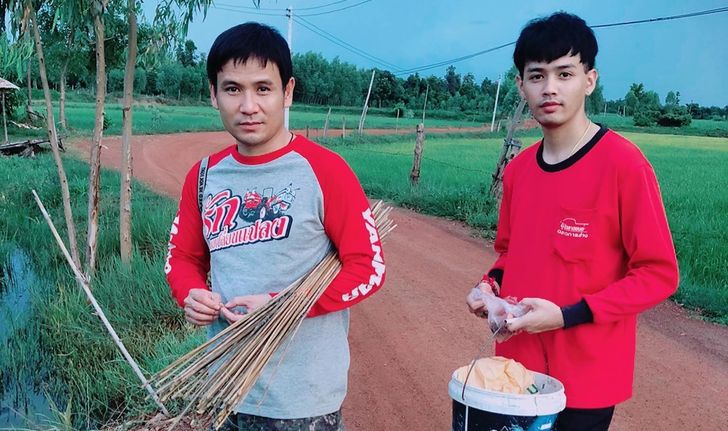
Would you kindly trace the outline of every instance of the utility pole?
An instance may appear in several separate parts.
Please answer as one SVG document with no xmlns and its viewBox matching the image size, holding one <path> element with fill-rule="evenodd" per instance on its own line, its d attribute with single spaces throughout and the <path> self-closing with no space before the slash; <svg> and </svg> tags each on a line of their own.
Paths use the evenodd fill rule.
<svg viewBox="0 0 728 431">
<path fill-rule="evenodd" d="M 498 81 L 496 94 L 495 99 L 492 118 L 490 131 L 493 132 L 494 128 L 496 114 L 498 103 L 499 93 L 501 82 L 501 76 L 499 76 Z"/>
<path fill-rule="evenodd" d="M 288 19 L 288 26 L 287 41 L 289 49 L 291 56 L 293 55 L 292 48 L 292 31 L 293 13 L 292 6 L 289 6 L 286 10 L 286 15 Z M 284 114 L 284 126 L 287 130 L 289 127 L 289 107 L 285 107 Z M 282 83 L 284 86 L 288 83 Z"/>
</svg>

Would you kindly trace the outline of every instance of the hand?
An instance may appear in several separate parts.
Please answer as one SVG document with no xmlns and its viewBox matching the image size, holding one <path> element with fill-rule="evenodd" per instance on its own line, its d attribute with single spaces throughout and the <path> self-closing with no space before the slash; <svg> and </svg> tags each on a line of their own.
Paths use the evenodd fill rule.
<svg viewBox="0 0 728 431">
<path fill-rule="evenodd" d="M 552 302 L 541 298 L 524 298 L 520 303 L 531 308 L 525 315 L 507 320 L 507 326 L 508 330 L 514 333 L 524 331 L 533 334 L 562 328 L 564 326 L 563 315 L 559 306 Z"/>
<path fill-rule="evenodd" d="M 184 301 L 184 307 L 185 317 L 187 321 L 195 325 L 200 326 L 208 325 L 215 321 L 220 316 L 221 302 L 221 298 L 219 294 L 210 291 L 206 289 L 191 289 Z"/>
<path fill-rule="evenodd" d="M 487 318 L 488 312 L 486 305 L 480 297 L 476 289 L 483 293 L 493 294 L 495 295 L 501 289 L 497 282 L 493 280 L 493 285 L 482 281 L 467 295 L 466 300 L 469 310 L 477 316 L 483 318 Z"/>
<path fill-rule="evenodd" d="M 226 320 L 231 324 L 241 319 L 246 314 L 252 312 L 266 304 L 271 298 L 271 296 L 267 294 L 262 294 L 258 295 L 249 295 L 236 297 L 227 302 L 221 311 Z M 234 309 L 237 307 L 246 307 L 246 313 L 242 313 Z"/>
</svg>

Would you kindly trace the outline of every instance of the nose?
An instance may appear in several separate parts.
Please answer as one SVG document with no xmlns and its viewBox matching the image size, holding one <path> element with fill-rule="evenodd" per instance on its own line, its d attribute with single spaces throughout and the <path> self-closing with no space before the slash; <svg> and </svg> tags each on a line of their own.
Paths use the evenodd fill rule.
<svg viewBox="0 0 728 431">
<path fill-rule="evenodd" d="M 552 96 L 557 94 L 557 79 L 552 76 L 548 75 L 544 77 L 542 91 L 543 96 Z"/>
<path fill-rule="evenodd" d="M 256 96 L 253 92 L 246 91 L 241 93 L 239 109 L 241 113 L 247 115 L 251 115 L 257 113 L 258 107 Z"/>
</svg>

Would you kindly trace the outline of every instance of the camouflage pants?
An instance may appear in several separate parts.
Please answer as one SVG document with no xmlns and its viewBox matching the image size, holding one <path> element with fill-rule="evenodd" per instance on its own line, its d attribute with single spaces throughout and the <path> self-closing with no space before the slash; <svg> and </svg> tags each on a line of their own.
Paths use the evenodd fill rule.
<svg viewBox="0 0 728 431">
<path fill-rule="evenodd" d="M 340 411 L 325 415 L 307 418 L 295 419 L 275 419 L 238 413 L 230 416 L 218 431 L 345 431 Z M 210 431 L 215 429 L 211 426 Z"/>
</svg>

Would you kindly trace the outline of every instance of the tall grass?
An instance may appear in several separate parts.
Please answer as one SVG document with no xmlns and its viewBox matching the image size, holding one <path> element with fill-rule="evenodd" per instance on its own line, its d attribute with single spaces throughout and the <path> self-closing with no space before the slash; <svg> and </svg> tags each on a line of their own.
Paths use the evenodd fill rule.
<svg viewBox="0 0 728 431">
<path fill-rule="evenodd" d="M 31 196 L 31 188 L 37 190 L 59 228 L 63 225 L 61 201 L 52 157 L 44 154 L 34 159 L 0 158 L 0 237 L 4 262 L 15 248 L 22 250 L 29 256 L 38 281 L 28 286 L 31 302 L 29 313 L 36 323 L 8 336 L 19 341 L 0 356 L 0 369 L 13 371 L 13 375 L 3 376 L 10 380 L 22 379 L 27 367 L 34 367 L 38 355 L 43 356 L 52 378 L 47 390 L 65 407 L 64 400 L 71 399 L 74 425 L 84 428 L 97 421 L 140 412 L 150 407 L 136 377 L 126 364 L 74 280 Z M 148 373 L 153 373 L 190 348 L 190 343 L 200 343 L 204 337 L 199 331 L 192 331 L 185 325 L 182 314 L 171 299 L 162 271 L 169 228 L 176 206 L 168 199 L 162 198 L 137 184 L 133 203 L 135 248 L 131 267 L 123 266 L 118 257 L 118 200 L 119 178 L 116 173 L 103 171 L 98 258 L 99 268 L 92 284 L 94 294 L 131 354 Z M 74 203 L 74 215 L 81 232 L 85 231 L 85 217 L 87 165 L 68 157 L 65 162 Z"/>
<path fill-rule="evenodd" d="M 728 139 L 628 133 L 624 134 L 639 146 L 653 165 L 659 180 L 677 252 L 681 274 L 680 287 L 674 299 L 714 321 L 728 325 L 728 197 L 728 189 L 723 187 L 728 159 Z M 331 139 L 328 143 L 350 163 L 370 197 L 389 199 L 400 205 L 435 215 L 465 221 L 485 235 L 492 236 L 497 223 L 497 209 L 486 193 L 503 139 L 493 138 L 469 139 L 437 136 L 425 140 L 419 187 L 409 185 L 409 173 L 412 165 L 414 138 L 368 138 L 343 144 L 339 139 Z M 535 131 L 520 137 L 527 146 L 538 138 Z"/>
</svg>

